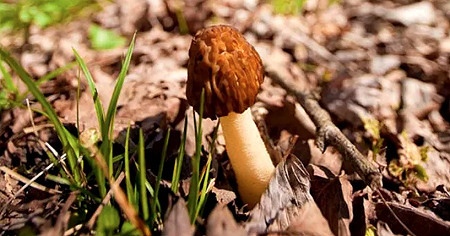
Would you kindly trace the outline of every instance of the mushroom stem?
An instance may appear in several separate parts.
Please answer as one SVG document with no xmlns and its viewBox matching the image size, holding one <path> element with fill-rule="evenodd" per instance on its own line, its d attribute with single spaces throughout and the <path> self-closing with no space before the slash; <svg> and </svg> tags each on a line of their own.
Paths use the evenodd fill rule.
<svg viewBox="0 0 450 236">
<path fill-rule="evenodd" d="M 274 172 L 275 168 L 267 151 L 256 125 L 253 120 L 249 107 L 242 114 L 231 112 L 226 116 L 220 117 L 228 155 L 233 169 L 235 173 L 239 192 L 243 201 L 251 208 L 258 203 L 262 194 L 266 189 Z"/>
</svg>

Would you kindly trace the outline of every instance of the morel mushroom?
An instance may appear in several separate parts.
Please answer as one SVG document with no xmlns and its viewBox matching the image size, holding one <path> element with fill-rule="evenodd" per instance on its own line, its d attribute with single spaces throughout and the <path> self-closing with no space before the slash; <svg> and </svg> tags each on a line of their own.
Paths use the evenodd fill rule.
<svg viewBox="0 0 450 236">
<path fill-rule="evenodd" d="M 189 51 L 188 74 L 186 93 L 189 104 L 199 111 L 201 92 L 203 88 L 205 92 L 204 117 L 213 119 L 220 118 L 228 155 L 233 169 L 235 173 L 239 191 L 242 201 L 252 207 L 258 203 L 262 194 L 266 189 L 275 169 L 257 128 L 253 120 L 249 107 L 253 105 L 260 86 L 264 78 L 264 71 L 260 57 L 257 52 L 235 28 L 221 25 L 206 28 L 197 32 L 191 43 Z"/>
</svg>

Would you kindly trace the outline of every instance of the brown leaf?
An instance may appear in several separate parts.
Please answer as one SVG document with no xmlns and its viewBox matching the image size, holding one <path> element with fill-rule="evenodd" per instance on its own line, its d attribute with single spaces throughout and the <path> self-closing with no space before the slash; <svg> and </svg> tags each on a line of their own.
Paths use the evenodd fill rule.
<svg viewBox="0 0 450 236">
<path fill-rule="evenodd" d="M 401 103 L 401 89 L 399 84 L 385 77 L 381 77 L 369 74 L 366 74 L 361 76 L 352 78 L 341 82 L 338 81 L 330 83 L 322 94 L 322 101 L 330 112 L 335 115 L 340 119 L 350 122 L 355 127 L 363 124 L 362 119 L 392 120 L 396 118 L 396 108 L 400 107 Z"/>
<path fill-rule="evenodd" d="M 446 197 L 448 198 L 436 198 L 430 199 L 421 204 L 431 209 L 432 211 L 443 219 L 447 221 L 450 221 L 450 198 Z"/>
<path fill-rule="evenodd" d="M 395 236 L 395 234 L 393 234 L 387 223 L 386 223 L 382 221 L 378 221 L 377 226 L 377 232 L 379 236 Z"/>
<path fill-rule="evenodd" d="M 308 167 L 312 176 L 311 187 L 312 185 L 311 192 L 317 202 L 319 207 L 330 225 L 330 227 L 334 234 L 339 235 L 351 235 L 350 232 L 349 225 L 353 218 L 352 193 L 352 186 L 348 180 L 346 175 L 336 177 L 328 170 L 322 167 L 318 167 L 310 164 Z"/>
<path fill-rule="evenodd" d="M 308 173 L 300 161 L 294 155 L 290 155 L 285 161 L 283 161 L 277 166 L 275 174 L 270 183 L 268 188 L 261 198 L 260 202 L 250 213 L 250 218 L 246 225 L 247 231 L 260 233 L 274 231 L 285 231 L 292 224 L 291 230 L 305 230 L 304 226 L 314 224 L 314 229 L 321 229 L 321 231 L 314 232 L 321 235 L 332 235 L 326 222 L 317 207 L 314 207 L 315 204 L 309 192 L 310 186 L 310 181 Z M 306 223 L 300 219 L 309 219 Z"/>
<path fill-rule="evenodd" d="M 395 213 L 410 230 L 418 236 L 450 235 L 450 224 L 431 215 L 425 213 L 415 208 L 409 206 L 403 205 L 396 203 L 391 202 L 387 204 L 381 203 L 376 204 L 376 214 L 379 219 L 385 222 L 387 222 L 394 233 L 406 234 L 407 232 L 395 218 L 393 214 L 389 211 L 388 206 L 392 208 Z"/>
<path fill-rule="evenodd" d="M 352 205 L 353 209 L 353 215 L 354 217 L 350 225 L 350 228 L 352 235 L 364 235 L 366 231 L 367 227 L 368 218 L 367 213 L 367 209 L 365 205 L 365 201 L 367 201 L 364 197 L 360 190 L 353 195 Z"/>
<path fill-rule="evenodd" d="M 213 187 L 211 191 L 214 195 L 215 193 L 215 197 L 218 203 L 222 205 L 226 205 L 236 199 L 236 194 L 232 191 L 224 189 L 220 189 L 215 187 Z"/>
<path fill-rule="evenodd" d="M 188 213 L 185 202 L 181 197 L 172 209 L 164 223 L 164 229 L 162 233 L 163 236 L 189 236 L 194 234 L 194 229 L 190 222 L 189 214 Z"/>
<path fill-rule="evenodd" d="M 441 102 L 442 104 L 443 99 L 437 92 L 436 86 L 430 83 L 426 83 L 416 79 L 407 78 L 402 81 L 402 100 L 403 108 L 410 111 L 418 117 L 422 117 L 430 113 L 430 111 L 439 109 Z"/>
<path fill-rule="evenodd" d="M 230 236 L 243 236 L 247 235 L 246 231 L 241 226 L 237 224 L 233 217 L 231 213 L 226 206 L 222 205 L 217 205 L 214 209 L 209 216 L 206 228 L 206 235 L 210 235 L 213 236 L 217 235 Z"/>
<path fill-rule="evenodd" d="M 292 221 L 286 232 L 293 235 L 316 236 L 322 236 L 333 235 L 328 225 L 327 221 L 320 212 L 320 210 L 317 205 L 314 201 L 310 201 L 303 205 L 300 212 L 299 216 Z"/>
</svg>

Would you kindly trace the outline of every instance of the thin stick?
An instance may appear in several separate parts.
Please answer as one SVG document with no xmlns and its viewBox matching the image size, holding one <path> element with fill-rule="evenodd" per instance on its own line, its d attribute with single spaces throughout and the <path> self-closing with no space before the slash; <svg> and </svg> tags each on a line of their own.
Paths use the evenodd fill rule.
<svg viewBox="0 0 450 236">
<path fill-rule="evenodd" d="M 101 203 L 93 214 L 92 216 L 86 225 L 86 227 L 90 230 L 92 229 L 95 223 L 98 216 L 101 212 L 104 206 L 108 204 L 113 194 L 112 187 L 108 192 L 105 197 L 102 201 Z M 125 176 L 125 172 L 121 172 L 114 184 L 116 185 L 120 185 Z"/>
<path fill-rule="evenodd" d="M 8 171 L 11 176 L 15 176 L 21 179 L 17 179 L 23 182 L 24 181 L 25 185 L 14 194 L 12 198 L 11 198 L 5 203 L 1 209 L 0 214 L 1 217 L 14 199 L 29 186 L 45 191 L 46 187 L 36 183 L 35 182 L 37 179 L 49 170 L 54 166 L 54 163 L 51 163 L 42 171 L 35 176 L 30 180 L 11 170 L 6 167 L 3 171 Z M 52 152 L 54 156 L 58 157 L 59 159 L 59 163 L 63 166 L 64 169 L 65 166 L 63 161 L 66 159 L 66 154 L 64 154 L 60 157 L 60 159 L 58 154 L 54 148 L 50 146 L 46 141 L 44 145 L 42 141 L 38 139 L 39 144 L 45 149 L 46 146 L 51 152 Z M 58 194 L 62 192 L 57 190 L 53 190 L 58 192 L 54 194 Z M 39 188 L 39 186 L 42 186 L 42 188 Z"/>
<path fill-rule="evenodd" d="M 316 127 L 316 144 L 323 153 L 328 145 L 330 144 L 339 150 L 345 161 L 350 163 L 353 169 L 355 170 L 365 183 L 373 189 L 378 189 L 382 187 L 382 175 L 373 165 L 369 160 L 362 155 L 359 151 L 335 125 L 331 120 L 331 118 L 327 111 L 320 106 L 317 100 L 312 94 L 302 91 L 298 84 L 281 77 L 276 71 L 266 71 L 270 77 L 290 94 L 296 97 L 298 101 L 312 120 Z"/>
<path fill-rule="evenodd" d="M 380 196 L 382 200 L 382 201 L 386 206 L 390 212 L 394 217 L 400 224 L 408 233 L 408 234 L 412 236 L 416 236 L 403 222 L 397 215 L 389 205 L 387 201 L 386 201 L 384 197 L 378 189 L 376 190 L 375 190 Z"/>
<path fill-rule="evenodd" d="M 54 226 L 54 227 L 51 228 L 45 231 L 41 234 L 43 236 L 60 235 L 64 232 L 66 228 L 70 218 L 70 214 L 69 210 L 73 203 L 74 203 L 79 192 L 77 191 L 73 191 L 75 192 L 71 192 L 70 196 L 69 196 L 59 214 L 56 222 Z"/>
<path fill-rule="evenodd" d="M 17 180 L 26 184 L 27 184 L 32 187 L 51 194 L 61 194 L 61 191 L 55 189 L 49 188 L 35 182 L 33 182 L 29 179 L 21 175 L 5 166 L 1 166 L 0 169 L 0 170 L 16 179 Z"/>
<path fill-rule="evenodd" d="M 20 189 L 15 193 L 13 198 L 15 198 L 23 191 L 34 182 L 41 176 L 49 170 L 54 166 L 54 163 L 51 163 L 43 170 L 36 175 L 31 179 Z M 66 159 L 66 155 L 65 154 L 61 157 L 60 161 L 64 161 Z"/>
</svg>

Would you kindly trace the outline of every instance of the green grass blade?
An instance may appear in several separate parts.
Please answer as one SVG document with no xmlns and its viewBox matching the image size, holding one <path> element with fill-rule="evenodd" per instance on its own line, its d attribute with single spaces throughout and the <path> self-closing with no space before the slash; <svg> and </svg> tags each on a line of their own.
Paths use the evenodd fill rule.
<svg viewBox="0 0 450 236">
<path fill-rule="evenodd" d="M 120 154 L 113 157 L 113 163 L 115 163 L 123 159 L 124 159 L 124 154 Z"/>
<path fill-rule="evenodd" d="M 208 194 L 207 189 L 208 191 L 208 187 L 210 184 L 209 175 L 212 157 L 211 152 L 208 156 L 208 160 L 206 165 L 205 168 L 203 177 L 200 182 L 202 183 L 202 187 L 198 203 L 195 215 L 195 219 L 197 217 L 201 209 L 203 209 L 207 194 Z"/>
<path fill-rule="evenodd" d="M 133 187 L 131 183 L 130 174 L 130 169 L 129 162 L 130 158 L 129 153 L 129 147 L 130 129 L 130 125 L 129 123 L 127 130 L 125 144 L 124 163 L 125 164 L 124 169 L 125 167 L 125 179 L 126 185 L 127 197 L 130 203 L 134 205 L 132 200 L 134 195 L 133 191 Z"/>
<path fill-rule="evenodd" d="M 213 134 L 210 148 L 208 157 L 208 161 L 210 161 L 210 158 L 213 154 L 215 150 L 215 142 L 217 138 L 218 129 L 220 125 L 220 120 L 219 120 L 213 131 Z M 210 170 L 207 170 L 208 166 L 209 165 L 206 165 L 202 172 L 200 179 L 200 183 L 201 182 L 203 181 L 205 177 L 205 173 Z M 207 177 L 206 178 L 207 180 Z"/>
<path fill-rule="evenodd" d="M 98 96 L 98 93 L 93 79 L 91 74 L 88 69 L 85 62 L 80 56 L 77 51 L 73 48 L 73 51 L 75 55 L 76 59 L 88 82 L 89 87 L 92 95 L 93 96 L 94 104 L 97 115 L 99 126 L 102 136 L 102 138 L 105 138 L 105 132 L 107 132 L 107 130 L 105 130 L 104 121 L 104 114 L 103 107 L 100 100 Z M 102 140 L 105 141 L 105 139 Z"/>
<path fill-rule="evenodd" d="M 1 83 L 3 87 L 12 93 L 16 94 L 18 93 L 18 89 L 17 89 L 16 85 L 15 85 L 11 75 L 6 69 L 3 64 L 4 63 L 0 61 L 0 70 L 1 70 L 4 81 L 4 82 Z"/>
<path fill-rule="evenodd" d="M 117 109 L 117 105 L 121 90 L 128 70 L 130 64 L 132 53 L 134 49 L 135 39 L 136 34 L 134 34 L 126 55 L 125 60 L 123 64 L 119 75 L 112 95 L 107 111 L 106 119 L 105 121 L 105 125 L 108 130 L 112 130 L 111 126 L 113 122 L 115 114 Z"/>
<path fill-rule="evenodd" d="M 158 215 L 162 215 L 157 213 L 156 208 L 157 204 L 159 201 L 158 197 L 160 185 L 161 182 L 164 165 L 164 163 L 166 159 L 168 143 L 169 143 L 170 133 L 171 129 L 169 128 L 167 131 L 164 142 L 164 144 L 161 156 L 160 163 L 158 170 L 158 172 L 156 181 L 154 194 L 153 199 L 151 206 L 152 212 L 152 217 L 151 222 L 155 222 L 154 221 Z"/>
<path fill-rule="evenodd" d="M 134 49 L 135 35 L 134 35 L 129 47 L 123 64 L 115 86 L 111 97 L 107 111 L 106 117 L 104 121 L 103 131 L 102 132 L 103 142 L 100 149 L 104 155 L 110 157 L 112 152 L 112 142 L 113 138 L 112 138 L 114 127 L 114 120 L 117 109 L 117 105 L 121 90 L 131 61 L 132 53 Z M 110 158 L 108 160 L 109 168 L 112 172 L 113 167 L 113 163 Z"/>
<path fill-rule="evenodd" d="M 208 188 L 212 181 L 209 180 L 210 169 L 212 160 L 212 155 L 214 154 L 215 148 L 215 144 L 217 137 L 218 129 L 220 125 L 220 120 L 219 120 L 213 132 L 212 140 L 208 157 L 207 163 L 205 167 L 202 172 L 201 178 L 200 179 L 200 183 L 202 183 L 202 188 L 201 190 L 199 202 L 196 210 L 196 214 L 195 217 L 197 217 L 201 210 L 204 209 L 204 205 L 208 194 Z"/>
<path fill-rule="evenodd" d="M 29 74 L 25 70 L 15 59 L 10 56 L 11 55 L 0 47 L 0 60 L 4 60 L 17 74 L 43 108 L 48 118 L 53 124 L 60 140 L 67 154 L 67 155 L 71 169 L 75 178 L 76 183 L 80 185 L 80 175 L 79 171 L 77 167 L 77 156 L 74 151 L 72 145 L 69 141 L 68 135 L 71 136 L 65 128 L 59 119 L 55 111 L 45 97 L 38 88 L 33 80 Z"/>
<path fill-rule="evenodd" d="M 145 152 L 145 148 L 144 143 L 143 132 L 141 128 L 139 131 L 139 145 L 138 143 L 139 149 L 138 155 L 139 157 L 139 176 L 140 190 L 139 188 L 140 193 L 141 209 L 142 207 L 143 218 L 145 221 L 148 220 L 149 216 L 149 212 L 148 203 L 147 193 L 145 185 L 146 181 L 146 173 Z"/>
<path fill-rule="evenodd" d="M 40 78 L 36 81 L 36 85 L 38 86 L 45 82 L 50 80 L 63 73 L 68 70 L 72 69 L 77 63 L 76 61 L 69 63 L 52 71 Z"/>
<path fill-rule="evenodd" d="M 188 208 L 192 225 L 195 221 L 198 201 L 199 187 L 199 178 L 200 176 L 199 171 L 201 151 L 202 141 L 202 122 L 204 102 L 204 94 L 205 92 L 203 88 L 201 95 L 200 105 L 199 118 L 196 135 L 196 150 L 193 158 L 192 159 L 192 175 L 189 193 L 188 202 Z M 195 113 L 194 115 L 194 121 L 195 119 Z"/>
<path fill-rule="evenodd" d="M 78 69 L 77 80 L 77 89 L 76 106 L 76 126 L 77 130 L 78 138 L 80 138 L 80 108 L 79 104 L 81 93 L 80 84 L 81 86 L 81 77 L 80 72 Z"/>
<path fill-rule="evenodd" d="M 123 168 L 124 162 L 120 162 L 117 167 L 116 170 L 115 175 L 114 173 L 114 178 L 117 179 L 121 173 Z"/>
<path fill-rule="evenodd" d="M 108 152 L 108 168 L 110 175 L 111 178 L 113 175 L 113 147 L 112 142 L 108 140 L 109 142 L 109 148 L 107 154 Z"/>
<path fill-rule="evenodd" d="M 46 180 L 49 180 L 59 184 L 66 185 L 70 186 L 71 184 L 72 183 L 65 178 L 57 176 L 47 173 L 45 176 Z"/>
<path fill-rule="evenodd" d="M 186 115 L 185 120 L 183 134 L 180 146 L 178 151 L 178 155 L 175 163 L 172 177 L 171 188 L 172 192 L 177 193 L 178 193 L 179 189 L 179 184 L 182 168 L 183 161 L 185 152 L 185 146 L 187 135 L 187 130 L 188 118 Z"/>
</svg>

